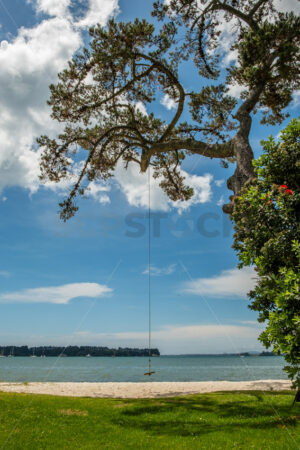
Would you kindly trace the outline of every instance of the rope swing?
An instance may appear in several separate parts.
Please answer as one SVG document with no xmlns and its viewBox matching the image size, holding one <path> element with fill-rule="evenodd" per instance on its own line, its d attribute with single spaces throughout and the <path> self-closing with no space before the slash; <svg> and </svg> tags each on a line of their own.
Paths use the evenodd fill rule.
<svg viewBox="0 0 300 450">
<path fill-rule="evenodd" d="M 148 372 L 145 372 L 144 375 L 150 376 L 156 372 L 151 370 L 151 182 L 150 165 L 148 168 L 148 353 L 149 357 L 148 362 Z"/>
</svg>

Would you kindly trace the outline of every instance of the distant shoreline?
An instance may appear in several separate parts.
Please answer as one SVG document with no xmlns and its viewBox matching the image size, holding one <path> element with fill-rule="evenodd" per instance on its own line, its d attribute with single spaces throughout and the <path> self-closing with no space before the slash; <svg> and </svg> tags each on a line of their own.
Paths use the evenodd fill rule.
<svg viewBox="0 0 300 450">
<path fill-rule="evenodd" d="M 0 346 L 0 357 L 101 357 L 106 356 L 111 357 L 115 357 L 150 356 L 160 356 L 160 351 L 156 348 L 147 349 L 149 348 L 131 348 L 127 347 L 123 348 L 120 347 L 116 348 L 110 348 L 102 346 L 43 346 L 29 347 L 26 345 L 22 346 Z"/>
<path fill-rule="evenodd" d="M 130 354 L 120 354 L 116 353 L 108 354 L 103 354 L 99 355 L 95 354 L 68 354 L 62 353 L 54 354 L 34 354 L 30 353 L 25 355 L 23 354 L 0 354 L 0 358 L 3 357 L 54 357 L 104 357 L 122 357 L 120 358 L 129 357 L 150 357 L 146 350 L 138 354 L 133 354 L 134 352 Z M 209 354 L 160 354 L 159 352 L 151 354 L 151 357 L 215 357 L 253 357 L 270 356 L 283 357 L 283 355 L 277 355 L 271 352 L 260 352 L 231 353 Z"/>
</svg>

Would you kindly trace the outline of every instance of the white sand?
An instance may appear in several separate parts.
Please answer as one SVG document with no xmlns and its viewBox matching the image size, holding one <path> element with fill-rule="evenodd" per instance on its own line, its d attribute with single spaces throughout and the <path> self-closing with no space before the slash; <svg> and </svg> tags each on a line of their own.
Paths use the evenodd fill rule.
<svg viewBox="0 0 300 450">
<path fill-rule="evenodd" d="M 226 381 L 192 382 L 98 382 L 32 382 L 27 384 L 23 383 L 0 382 L 0 391 L 7 392 L 59 395 L 59 396 L 113 398 L 149 398 L 174 396 L 222 391 L 231 391 L 254 390 L 266 391 L 277 390 L 289 390 L 291 387 L 291 382 L 284 380 L 259 380 L 255 381 L 242 381 L 238 382 Z"/>
</svg>

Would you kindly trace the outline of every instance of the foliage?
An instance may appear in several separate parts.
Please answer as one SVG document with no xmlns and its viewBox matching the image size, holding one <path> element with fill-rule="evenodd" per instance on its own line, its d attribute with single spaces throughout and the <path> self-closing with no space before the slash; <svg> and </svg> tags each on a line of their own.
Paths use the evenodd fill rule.
<svg viewBox="0 0 300 450">
<path fill-rule="evenodd" d="M 59 74 L 59 82 L 51 87 L 50 105 L 54 119 L 66 125 L 58 139 L 41 136 L 38 141 L 43 150 L 41 161 L 41 179 L 57 182 L 66 177 L 76 177 L 76 181 L 67 199 L 61 204 L 62 210 L 61 216 L 65 221 L 77 212 L 76 196 L 84 193 L 90 181 L 111 178 L 117 164 L 138 163 L 142 171 L 146 171 L 150 165 L 161 186 L 172 200 L 189 199 L 194 192 L 186 184 L 179 166 L 187 155 L 194 154 L 223 160 L 225 168 L 228 161 L 236 161 L 236 171 L 228 181 L 228 187 L 237 195 L 241 188 L 253 175 L 253 154 L 249 140 L 252 114 L 260 107 L 263 123 L 280 123 L 286 115 L 285 109 L 290 103 L 293 91 L 299 88 L 299 36 L 300 18 L 291 13 L 285 14 L 276 11 L 273 0 L 172 0 L 167 4 L 158 0 L 153 6 L 153 14 L 159 23 L 155 26 L 142 19 L 127 23 L 111 20 L 106 27 L 96 26 L 90 30 L 91 43 L 73 58 L 66 69 Z M 228 22 L 234 31 L 232 49 L 237 54 L 237 65 L 228 64 L 226 77 L 222 71 L 224 54 L 220 37 L 222 25 Z M 151 112 L 145 113 L 145 105 L 151 110 L 151 104 L 156 100 L 160 100 L 162 95 L 168 95 L 174 102 L 175 110 L 169 123 Z M 199 75 L 199 90 L 187 91 L 180 79 L 180 70 L 191 69 L 191 64 Z M 242 92 L 239 101 L 229 95 L 229 87 L 232 83 L 241 88 Z M 223 207 L 225 212 L 232 212 L 232 203 Z"/>
<path fill-rule="evenodd" d="M 0 448 L 20 450 L 41 449 L 120 449 L 229 449 L 233 448 L 244 449 L 275 449 L 297 448 L 300 444 L 299 405 L 291 409 L 292 392 L 270 392 L 266 393 L 251 391 L 253 392 L 234 392 L 187 396 L 174 398 L 134 399 L 71 398 L 40 395 L 28 395 L 0 393 Z"/>
<path fill-rule="evenodd" d="M 300 386 L 300 233 L 300 120 L 293 119 L 281 134 L 280 141 L 276 142 L 272 137 L 267 141 L 263 141 L 263 155 L 254 162 L 257 178 L 244 187 L 240 196 L 235 199 L 235 205 L 232 217 L 235 222 L 234 247 L 238 254 L 240 261 L 240 267 L 255 264 L 258 276 L 256 287 L 249 295 L 252 300 L 250 308 L 259 312 L 259 322 L 267 321 L 266 330 L 260 335 L 260 339 L 267 348 L 273 345 L 275 353 L 284 355 L 288 364 L 285 368 L 290 378 L 294 380 L 295 386 Z"/>
</svg>

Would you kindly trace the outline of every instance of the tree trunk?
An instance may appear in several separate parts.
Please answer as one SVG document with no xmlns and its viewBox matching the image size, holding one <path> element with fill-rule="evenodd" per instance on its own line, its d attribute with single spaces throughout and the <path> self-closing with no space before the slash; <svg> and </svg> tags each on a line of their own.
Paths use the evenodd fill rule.
<svg viewBox="0 0 300 450">
<path fill-rule="evenodd" d="M 293 406 L 294 406 L 296 402 L 300 402 L 300 390 L 297 390 L 293 403 L 292 407 Z"/>
<path fill-rule="evenodd" d="M 251 117 L 249 114 L 245 114 L 239 118 L 240 122 L 240 127 L 238 132 L 234 138 L 234 153 L 236 160 L 236 169 L 234 173 L 227 181 L 227 187 L 234 192 L 234 196 L 230 196 L 231 202 L 223 205 L 223 211 L 226 213 L 231 214 L 233 210 L 233 200 L 235 195 L 238 195 L 242 188 L 248 180 L 251 180 L 255 175 L 253 165 L 253 161 L 254 155 L 249 140 L 249 135 L 251 127 Z"/>
</svg>

